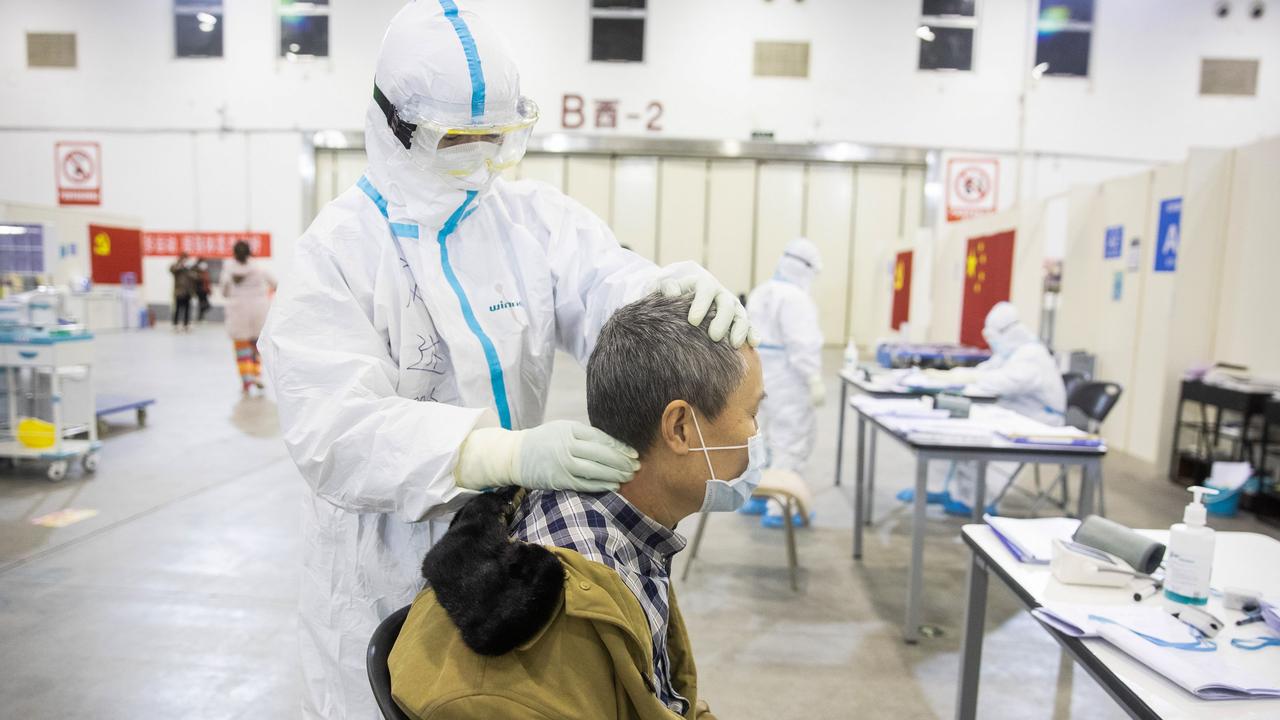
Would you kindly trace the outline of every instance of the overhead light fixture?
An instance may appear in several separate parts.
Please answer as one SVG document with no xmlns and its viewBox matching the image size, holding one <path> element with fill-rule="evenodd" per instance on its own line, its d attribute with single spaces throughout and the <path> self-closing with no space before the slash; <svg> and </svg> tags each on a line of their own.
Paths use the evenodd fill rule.
<svg viewBox="0 0 1280 720">
<path fill-rule="evenodd" d="M 1034 79 L 1038 80 L 1042 78 L 1049 68 L 1049 63 L 1045 62 L 1042 62 L 1033 67 L 1031 74 Z"/>
<path fill-rule="evenodd" d="M 297 43 L 291 43 L 289 46 L 289 53 L 299 53 L 300 49 L 300 45 Z"/>
<path fill-rule="evenodd" d="M 926 42 L 932 42 L 937 37 L 928 25 L 921 25 L 916 29 L 915 34 L 917 37 Z"/>
<path fill-rule="evenodd" d="M 217 23 L 218 18 L 210 13 L 204 12 L 199 12 L 195 14 L 197 19 L 201 24 L 206 24 L 213 25 Z"/>
</svg>

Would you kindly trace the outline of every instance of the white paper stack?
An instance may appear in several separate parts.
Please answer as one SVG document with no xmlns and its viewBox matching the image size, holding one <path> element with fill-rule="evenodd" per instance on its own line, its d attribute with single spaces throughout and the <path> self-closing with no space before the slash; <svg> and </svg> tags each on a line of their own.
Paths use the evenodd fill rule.
<svg viewBox="0 0 1280 720">
<path fill-rule="evenodd" d="M 1212 464 L 1211 475 L 1204 485 L 1218 489 L 1223 492 L 1239 490 L 1246 484 L 1253 475 L 1253 468 L 1249 462 L 1227 462 L 1219 461 Z"/>
<path fill-rule="evenodd" d="M 1097 637 L 1105 640 L 1164 677 L 1204 700 L 1237 700 L 1253 698 L 1280 698 L 1280 676 L 1257 671 L 1256 663 L 1247 662 L 1239 654 L 1248 652 L 1221 641 L 1213 651 L 1200 651 L 1171 647 L 1164 644 L 1191 645 L 1199 641 L 1193 630 L 1170 615 L 1157 605 L 1089 605 L 1049 604 L 1033 610 L 1032 614 L 1049 626 L 1072 637 Z"/>
</svg>

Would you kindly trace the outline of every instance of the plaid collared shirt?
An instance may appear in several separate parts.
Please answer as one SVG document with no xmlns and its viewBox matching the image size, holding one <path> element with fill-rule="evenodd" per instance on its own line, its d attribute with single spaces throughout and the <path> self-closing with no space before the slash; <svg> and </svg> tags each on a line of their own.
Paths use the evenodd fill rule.
<svg viewBox="0 0 1280 720">
<path fill-rule="evenodd" d="M 511 536 L 522 541 L 574 550 L 588 559 L 605 565 L 616 571 L 643 608 L 651 633 L 654 659 L 653 678 L 659 699 L 673 711 L 682 715 L 687 711 L 688 701 L 677 693 L 672 685 L 667 645 L 669 614 L 670 563 L 673 555 L 685 547 L 686 539 L 642 513 L 618 493 L 589 494 L 563 491 L 533 491 L 528 494 L 511 525 Z"/>
</svg>

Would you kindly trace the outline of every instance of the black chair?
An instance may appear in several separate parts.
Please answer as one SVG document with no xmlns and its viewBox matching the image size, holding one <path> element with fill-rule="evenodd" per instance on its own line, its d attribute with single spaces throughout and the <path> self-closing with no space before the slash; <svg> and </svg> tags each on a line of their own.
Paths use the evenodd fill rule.
<svg viewBox="0 0 1280 720">
<path fill-rule="evenodd" d="M 1062 376 L 1067 389 L 1067 402 L 1066 423 L 1086 432 L 1097 433 L 1105 419 L 1117 404 L 1124 389 L 1117 383 L 1088 381 L 1080 373 L 1067 373 Z M 1040 506 L 1047 500 L 1065 510 L 1069 502 L 1066 466 L 1061 466 L 1059 475 L 1047 489 L 1042 489 L 1038 464 L 1034 469 L 1036 492 L 1018 491 L 1033 496 L 1032 515 L 1036 515 Z M 1021 464 L 994 502 L 998 504 L 1008 490 L 1013 489 L 1013 484 L 1023 467 Z M 1101 481 L 1098 490 L 1098 514 L 1105 516 L 1105 496 Z M 1058 498 L 1051 497 L 1055 489 L 1061 491 Z"/>
<path fill-rule="evenodd" d="M 1067 405 L 1067 423 L 1079 429 L 1091 433 L 1097 433 L 1105 419 L 1117 404 L 1124 389 L 1116 383 L 1088 381 L 1079 384 L 1069 393 Z M 1061 488 L 1061 506 L 1065 509 L 1068 501 L 1067 468 L 1063 466 L 1050 491 L 1057 487 Z M 1104 487 L 1100 479 L 1098 491 L 1098 514 L 1105 516 L 1105 500 Z M 1033 513 L 1044 500 L 1048 498 L 1048 493 L 1042 493 L 1033 506 Z"/>
<path fill-rule="evenodd" d="M 1077 387 L 1089 379 L 1084 373 L 1076 372 L 1067 372 L 1062 374 L 1062 378 L 1066 396 L 1069 400 Z"/>
<path fill-rule="evenodd" d="M 1068 393 L 1068 408 L 1075 408 L 1081 411 L 1086 419 L 1083 427 L 1077 426 L 1088 432 L 1095 432 L 1119 401 L 1123 391 L 1122 387 L 1115 383 L 1105 382 L 1084 382 Z"/>
<path fill-rule="evenodd" d="M 376 629 L 369 642 L 366 660 L 368 676 L 375 699 L 385 720 L 410 720 L 393 700 L 388 664 L 388 658 L 411 607 L 407 606 L 395 612 L 383 620 Z"/>
</svg>

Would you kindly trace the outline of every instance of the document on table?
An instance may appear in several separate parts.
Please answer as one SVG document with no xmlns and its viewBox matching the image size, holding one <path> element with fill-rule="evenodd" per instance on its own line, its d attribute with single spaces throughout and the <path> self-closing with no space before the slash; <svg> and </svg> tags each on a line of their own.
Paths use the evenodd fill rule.
<svg viewBox="0 0 1280 720">
<path fill-rule="evenodd" d="M 1220 635 L 1215 649 L 1207 651 L 1180 648 L 1203 643 L 1192 629 L 1155 604 L 1085 605 L 1055 603 L 1032 610 L 1032 614 L 1048 626 L 1073 637 L 1096 637 L 1105 640 L 1162 676 L 1204 700 L 1237 700 L 1255 698 L 1280 699 L 1280 659 L 1234 647 Z"/>
<path fill-rule="evenodd" d="M 935 409 L 929 401 L 915 398 L 903 399 L 885 399 L 866 396 L 858 396 L 850 402 L 856 407 L 872 417 L 881 418 L 933 418 L 940 419 L 949 417 L 949 412 L 945 410 Z"/>
<path fill-rule="evenodd" d="M 1001 541 L 1020 562 L 1033 564 L 1048 565 L 1051 560 L 1054 539 L 1071 540 L 1080 523 L 1078 519 L 1058 517 L 1027 519 L 1007 518 L 988 515 L 984 515 L 985 522 L 990 526 Z"/>
</svg>

